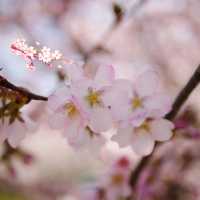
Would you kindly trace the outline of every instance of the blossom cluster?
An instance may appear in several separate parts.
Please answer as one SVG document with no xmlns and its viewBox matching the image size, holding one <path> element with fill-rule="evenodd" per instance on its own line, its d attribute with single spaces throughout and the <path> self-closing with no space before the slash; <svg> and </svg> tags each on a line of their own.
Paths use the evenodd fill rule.
<svg viewBox="0 0 200 200">
<path fill-rule="evenodd" d="M 48 65 L 46 66 L 52 67 L 55 63 L 56 62 L 60 62 L 55 65 L 59 68 L 63 67 L 62 66 L 62 63 L 71 63 L 71 61 L 69 60 L 64 59 L 62 54 L 59 50 L 55 50 L 53 51 L 49 48 L 45 46 L 41 47 L 39 41 L 38 43 L 37 41 L 35 46 L 32 46 L 28 45 L 25 39 L 17 39 L 16 41 L 11 44 L 11 51 L 17 55 L 22 56 L 25 60 L 27 64 L 26 66 L 30 69 L 34 69 L 35 65 L 34 66 L 34 61 L 38 61 L 42 63 Z"/>
<path fill-rule="evenodd" d="M 71 146 L 75 148 L 89 148 L 96 149 L 101 148 L 104 144 L 110 140 L 117 142 L 120 147 L 126 147 L 131 146 L 133 151 L 142 156 L 150 154 L 153 150 L 155 141 L 165 141 L 171 138 L 174 127 L 173 123 L 166 119 L 165 116 L 171 109 L 171 102 L 169 96 L 163 92 L 162 85 L 157 72 L 153 70 L 149 70 L 145 71 L 132 80 L 124 79 L 117 79 L 115 76 L 115 71 L 112 65 L 98 67 L 95 74 L 92 77 L 85 73 L 83 67 L 74 62 L 70 65 L 63 65 L 64 70 L 65 69 L 68 81 L 61 87 L 56 90 L 48 99 L 49 123 L 51 128 L 60 130 L 63 135 Z M 25 40 L 18 40 L 11 45 L 12 51 L 24 57 L 28 62 L 29 66 L 33 66 L 33 60 L 36 59 L 50 65 L 52 61 L 62 59 L 62 54 L 58 51 L 51 52 L 49 48 L 45 47 L 37 50 L 33 47 L 26 44 Z M 115 130 L 113 135 L 109 134 L 110 130 Z"/>
<path fill-rule="evenodd" d="M 154 147 L 155 141 L 167 141 L 172 135 L 174 124 L 163 117 L 171 110 L 171 102 L 168 96 L 161 91 L 163 91 L 159 86 L 161 84 L 157 73 L 152 70 L 146 71 L 141 74 L 133 81 L 115 78 L 115 72 L 113 66 L 99 66 L 95 74 L 92 78 L 85 75 L 84 71 L 79 72 L 79 76 L 74 82 L 72 77 L 70 84 L 65 85 L 61 88 L 57 89 L 49 98 L 48 102 L 50 113 L 49 121 L 52 128 L 59 129 L 67 139 L 69 143 L 75 148 L 86 147 L 101 147 L 107 140 L 106 133 L 114 129 L 116 133 L 112 135 L 111 140 L 115 141 L 122 147 L 131 146 L 134 151 L 140 155 L 147 155 L 151 153 Z M 79 66 L 74 66 L 68 69 L 69 75 L 71 71 L 80 70 Z"/>
</svg>

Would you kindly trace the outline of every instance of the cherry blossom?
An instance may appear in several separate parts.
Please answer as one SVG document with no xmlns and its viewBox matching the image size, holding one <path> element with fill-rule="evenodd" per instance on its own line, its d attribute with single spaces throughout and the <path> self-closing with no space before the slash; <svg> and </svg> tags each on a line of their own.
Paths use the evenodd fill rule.
<svg viewBox="0 0 200 200">
<path fill-rule="evenodd" d="M 153 146 L 154 148 L 155 141 L 166 141 L 170 139 L 173 133 L 173 131 L 172 133 L 174 127 L 173 123 L 168 120 L 162 118 L 158 119 L 149 119 L 147 118 L 140 126 L 136 127 L 135 127 L 131 124 L 128 125 L 124 127 L 122 127 L 118 130 L 118 134 L 114 135 L 112 139 L 120 144 L 120 146 L 128 146 L 130 145 L 137 154 L 144 156 L 145 155 L 149 155 L 153 150 Z"/>
<path fill-rule="evenodd" d="M 45 64 L 50 67 L 54 65 L 52 64 L 56 61 L 58 61 L 61 63 L 55 65 L 57 66 L 55 67 L 59 68 L 66 64 L 74 63 L 72 61 L 64 58 L 62 54 L 59 50 L 55 50 L 53 51 L 49 48 L 45 46 L 41 47 L 40 48 L 40 43 L 36 42 L 36 46 L 29 46 L 26 41 L 25 39 L 17 39 L 16 41 L 11 44 L 11 51 L 17 55 L 19 55 L 23 57 L 27 63 L 27 67 L 30 69 L 34 69 L 35 68 L 34 63 L 34 61 L 39 61 Z"/>
<path fill-rule="evenodd" d="M 53 52 L 51 52 L 51 49 L 46 47 L 45 45 L 38 54 L 38 59 L 43 62 L 47 64 L 49 64 L 54 60 L 58 60 L 62 58 L 62 54 L 57 50 L 56 50 Z"/>
<path fill-rule="evenodd" d="M 116 120 L 124 123 L 128 123 L 131 121 L 132 124 L 136 126 L 140 125 L 147 117 L 161 117 L 169 111 L 171 107 L 171 102 L 169 96 L 162 93 L 160 87 L 161 83 L 155 71 L 150 70 L 145 72 L 138 76 L 134 82 L 128 81 L 130 80 L 120 79 L 115 81 L 112 87 L 105 97 L 107 102 L 111 109 L 113 115 Z"/>
<path fill-rule="evenodd" d="M 111 85 L 114 80 L 114 71 L 112 67 L 113 66 L 100 66 L 97 70 L 97 71 L 93 79 L 86 78 L 75 83 L 72 87 L 75 95 L 82 106 L 88 118 L 89 127 L 95 132 L 100 133 L 109 130 L 113 125 L 113 120 L 109 108 L 105 105 L 108 104 L 104 101 L 104 97 L 106 93 L 109 86 L 111 86 Z"/>
<path fill-rule="evenodd" d="M 35 68 L 34 67 L 33 62 L 33 60 L 35 60 L 37 54 L 37 50 L 32 46 L 28 46 L 25 39 L 17 39 L 16 41 L 11 44 L 11 48 L 12 52 L 23 57 L 26 61 L 27 63 L 27 67 L 31 69 Z"/>
</svg>

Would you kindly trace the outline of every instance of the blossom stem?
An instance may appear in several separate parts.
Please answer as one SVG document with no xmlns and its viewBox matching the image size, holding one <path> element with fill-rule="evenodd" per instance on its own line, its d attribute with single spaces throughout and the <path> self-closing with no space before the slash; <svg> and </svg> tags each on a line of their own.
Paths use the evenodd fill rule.
<svg viewBox="0 0 200 200">
<path fill-rule="evenodd" d="M 15 85 L 11 83 L 6 79 L 2 76 L 0 74 L 0 87 L 2 87 L 18 92 L 21 94 L 25 95 L 29 100 L 29 101 L 33 100 L 37 100 L 46 101 L 49 99 L 47 97 L 41 96 L 28 91 L 28 90 L 25 89 L 21 87 L 15 86 Z"/>
<path fill-rule="evenodd" d="M 169 120 L 173 120 L 176 116 L 185 102 L 193 91 L 197 86 L 200 82 L 200 65 L 199 65 L 196 70 L 193 74 L 190 79 L 185 86 L 180 92 L 175 100 L 171 111 L 164 117 Z M 142 158 L 136 167 L 132 172 L 130 179 L 130 184 L 133 190 L 136 186 L 138 181 L 138 179 L 143 170 L 146 166 L 150 160 L 152 156 L 153 156 L 156 149 L 159 145 L 159 143 L 157 142 L 153 152 L 149 155 L 145 157 Z"/>
</svg>

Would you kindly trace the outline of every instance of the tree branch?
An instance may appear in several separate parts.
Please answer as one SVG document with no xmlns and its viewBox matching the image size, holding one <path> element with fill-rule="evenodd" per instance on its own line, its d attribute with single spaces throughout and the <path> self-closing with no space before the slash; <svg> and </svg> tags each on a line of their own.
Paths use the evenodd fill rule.
<svg viewBox="0 0 200 200">
<path fill-rule="evenodd" d="M 33 100 L 37 100 L 46 101 L 49 99 L 46 97 L 42 96 L 32 93 L 25 89 L 21 87 L 15 86 L 15 85 L 11 83 L 6 79 L 2 76 L 0 74 L 0 87 L 2 87 L 18 92 L 21 94 L 25 95 L 29 100 L 29 101 Z"/>
<path fill-rule="evenodd" d="M 176 116 L 179 111 L 194 89 L 196 88 L 200 81 L 200 64 L 186 85 L 181 91 L 175 100 L 174 105 L 173 103 L 172 109 L 166 116 L 165 118 L 171 120 L 173 120 Z"/>
<path fill-rule="evenodd" d="M 172 110 L 164 117 L 169 120 L 173 120 L 176 116 L 180 110 L 182 106 L 188 98 L 190 95 L 200 82 L 200 65 L 199 65 L 188 82 L 185 86 L 180 92 L 175 100 L 174 105 L 173 103 Z M 155 146 L 154 150 L 151 155 L 144 157 L 141 160 L 132 173 L 130 179 L 130 184 L 133 189 L 136 187 L 138 179 L 141 173 L 148 163 L 153 155 L 155 151 L 155 150 L 159 145 L 158 141 Z"/>
</svg>

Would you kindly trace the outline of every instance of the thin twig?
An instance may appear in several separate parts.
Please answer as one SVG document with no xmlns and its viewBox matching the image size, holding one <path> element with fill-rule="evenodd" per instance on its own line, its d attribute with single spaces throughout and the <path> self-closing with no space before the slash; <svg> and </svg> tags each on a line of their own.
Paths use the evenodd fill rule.
<svg viewBox="0 0 200 200">
<path fill-rule="evenodd" d="M 0 74 L 0 87 L 2 87 L 18 92 L 21 94 L 25 95 L 29 100 L 29 101 L 33 100 L 37 100 L 46 101 L 49 99 L 47 97 L 41 96 L 28 91 L 28 90 L 25 89 L 21 87 L 15 86 L 15 85 L 11 83 L 6 79 L 2 76 Z"/>
<path fill-rule="evenodd" d="M 172 107 L 172 110 L 164 117 L 169 120 L 173 120 L 176 116 L 185 102 L 193 91 L 197 86 L 200 82 L 200 64 L 186 85 L 181 91 L 178 95 Z M 136 187 L 138 179 L 141 174 L 141 173 L 148 163 L 154 154 L 155 151 L 158 146 L 159 143 L 157 142 L 153 152 L 152 153 L 152 154 L 141 159 L 141 160 L 132 173 L 130 179 L 130 184 L 133 190 Z"/>
</svg>

